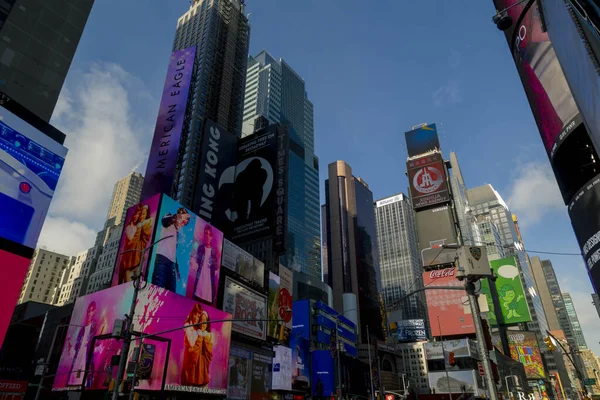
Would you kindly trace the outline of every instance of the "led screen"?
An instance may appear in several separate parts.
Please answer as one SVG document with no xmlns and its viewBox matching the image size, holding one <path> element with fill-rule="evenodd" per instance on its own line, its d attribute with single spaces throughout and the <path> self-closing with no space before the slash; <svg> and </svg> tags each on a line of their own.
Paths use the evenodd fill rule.
<svg viewBox="0 0 600 400">
<path fill-rule="evenodd" d="M 405 137 L 407 146 L 408 157 L 412 157 L 440 149 L 439 141 L 435 123 L 430 125 L 425 125 L 412 130 L 405 133 Z"/>
<path fill-rule="evenodd" d="M 334 361 L 330 351 L 328 350 L 316 350 L 312 352 L 311 372 L 312 370 L 312 392 L 314 396 L 324 397 L 325 396 L 329 397 L 334 395 L 335 388 L 334 377 Z"/>
<path fill-rule="evenodd" d="M 30 264 L 30 259 L 0 249 L 0 264 L 2 267 L 2 290 L 0 296 L 0 347 L 3 341 L 20 294 L 21 289 Z"/>
</svg>

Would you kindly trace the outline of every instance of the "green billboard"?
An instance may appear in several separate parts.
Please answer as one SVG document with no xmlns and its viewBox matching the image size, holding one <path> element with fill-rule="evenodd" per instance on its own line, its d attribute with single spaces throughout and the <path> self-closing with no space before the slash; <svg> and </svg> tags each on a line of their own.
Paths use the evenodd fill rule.
<svg viewBox="0 0 600 400">
<path fill-rule="evenodd" d="M 494 260 L 489 263 L 497 278 L 495 284 L 496 286 L 504 324 L 508 325 L 529 322 L 532 320 L 525 295 L 523 285 L 520 278 L 519 270 L 517 266 L 514 257 L 503 258 L 505 259 Z"/>
<path fill-rule="evenodd" d="M 489 310 L 487 314 L 490 325 L 494 326 L 498 325 L 498 324 L 495 312 L 495 308 L 492 297 L 490 287 L 489 279 L 485 278 L 480 279 L 481 286 L 480 291 L 480 295 L 485 295 L 487 304 L 488 304 Z"/>
</svg>

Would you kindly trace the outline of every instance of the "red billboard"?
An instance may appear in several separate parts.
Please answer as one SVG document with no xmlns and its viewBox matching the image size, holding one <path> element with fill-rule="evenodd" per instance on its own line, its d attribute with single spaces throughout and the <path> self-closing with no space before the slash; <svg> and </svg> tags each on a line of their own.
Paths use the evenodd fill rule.
<svg viewBox="0 0 600 400">
<path fill-rule="evenodd" d="M 428 311 L 432 335 L 434 337 L 472 334 L 475 333 L 474 323 L 472 315 L 465 313 L 465 307 L 468 307 L 466 291 L 460 290 L 430 290 L 426 290 L 426 300 Z M 423 272 L 423 282 L 425 287 L 448 286 L 462 287 L 464 284 L 456 278 L 456 267 Z"/>
<path fill-rule="evenodd" d="M 3 268 L 3 278 L 2 289 L 0 297 L 0 347 L 3 341 L 20 294 L 21 289 L 30 264 L 30 259 L 25 257 L 8 252 L 0 249 L 0 264 Z"/>
<path fill-rule="evenodd" d="M 407 167 L 411 198 L 413 204 L 413 208 L 417 209 L 440 203 L 448 202 L 450 198 L 447 185 L 444 164 L 441 154 L 437 153 L 407 161 Z"/>
</svg>

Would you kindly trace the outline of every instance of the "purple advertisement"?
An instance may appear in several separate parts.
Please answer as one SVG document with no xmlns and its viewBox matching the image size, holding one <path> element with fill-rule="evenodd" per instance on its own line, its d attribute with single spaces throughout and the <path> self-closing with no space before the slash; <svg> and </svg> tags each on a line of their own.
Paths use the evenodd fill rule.
<svg viewBox="0 0 600 400">
<path fill-rule="evenodd" d="M 170 193 L 173 180 L 182 131 L 191 79 L 196 51 L 196 46 L 181 50 L 172 53 L 162 96 L 157 120 L 145 175 L 141 199 L 145 199 L 157 193 Z"/>
</svg>

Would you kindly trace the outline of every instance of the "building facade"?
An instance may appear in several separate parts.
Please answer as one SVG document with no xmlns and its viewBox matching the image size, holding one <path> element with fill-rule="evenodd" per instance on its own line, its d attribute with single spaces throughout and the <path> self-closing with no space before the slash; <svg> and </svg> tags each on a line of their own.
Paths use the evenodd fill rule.
<svg viewBox="0 0 600 400">
<path fill-rule="evenodd" d="M 381 199 L 375 202 L 375 212 L 377 227 L 377 235 L 382 293 L 385 306 L 390 307 L 399 301 L 398 308 L 401 312 L 401 319 L 426 319 L 427 314 L 424 294 L 415 295 L 400 301 L 408 292 L 422 288 L 422 270 L 418 248 L 414 214 L 409 198 L 401 193 L 393 196 Z"/>
<path fill-rule="evenodd" d="M 593 305 L 594 305 L 599 317 L 600 317 L 600 295 L 597 294 L 597 293 L 593 293 L 595 294 L 592 294 L 592 299 Z"/>
<path fill-rule="evenodd" d="M 142 174 L 138 172 L 131 172 L 131 173 L 117 182 L 114 187 L 109 208 L 106 219 L 108 224 L 110 220 L 111 225 L 123 224 L 125 219 L 126 213 L 129 208 L 139 202 L 144 178 Z"/>
<path fill-rule="evenodd" d="M 425 346 L 426 342 L 414 342 L 412 343 L 400 343 L 396 344 L 397 354 L 397 370 L 403 375 L 401 379 L 408 390 L 414 389 L 415 393 L 430 394 L 429 390 L 427 362 L 425 350 Z"/>
<path fill-rule="evenodd" d="M 250 135 L 264 124 L 282 123 L 287 126 L 290 138 L 288 177 L 287 245 L 285 255 L 279 261 L 290 269 L 306 274 L 313 279 L 321 279 L 320 212 L 319 178 L 318 159 L 314 153 L 314 141 L 313 106 L 307 96 L 304 80 L 282 59 L 277 60 L 266 51 L 262 51 L 257 55 L 249 58 L 247 72 L 243 118 L 242 137 Z"/>
<path fill-rule="evenodd" d="M 3 39 L 0 45 L 0 91 L 8 96 L 48 123 L 51 117 L 80 39 L 95 0 L 52 2 L 40 0 L 14 0 L 5 2 L 0 7 L 0 34 Z"/>
<path fill-rule="evenodd" d="M 561 290 L 554 269 L 550 260 L 543 260 L 541 261 L 543 273 L 543 277 L 547 284 L 552 300 L 558 321 L 559 328 L 564 332 L 565 338 L 570 346 L 575 346 L 576 344 L 574 334 L 566 308 Z"/>
<path fill-rule="evenodd" d="M 61 306 L 73 302 L 79 297 L 85 294 L 90 275 L 94 272 L 97 264 L 98 258 L 101 252 L 101 247 L 96 246 L 79 253 L 73 257 L 72 265 L 66 270 L 61 283 L 61 290 L 56 305 Z"/>
<path fill-rule="evenodd" d="M 90 274 L 85 293 L 88 294 L 105 289 L 110 287 L 120 244 L 123 228 L 123 223 L 109 228 L 108 229 L 108 234 L 100 252 L 95 270 L 94 272 Z"/>
<path fill-rule="evenodd" d="M 570 294 L 568 293 L 562 293 L 563 300 L 565 305 L 566 312 L 571 326 L 576 345 L 580 350 L 586 349 L 588 348 L 586 342 L 576 310 Z"/>
<path fill-rule="evenodd" d="M 18 302 L 19 304 L 30 301 L 48 304 L 56 304 L 58 300 L 58 296 L 60 292 L 60 285 L 64 272 L 69 269 L 71 261 L 71 257 L 39 248 L 35 252 L 25 279 Z"/>
</svg>

